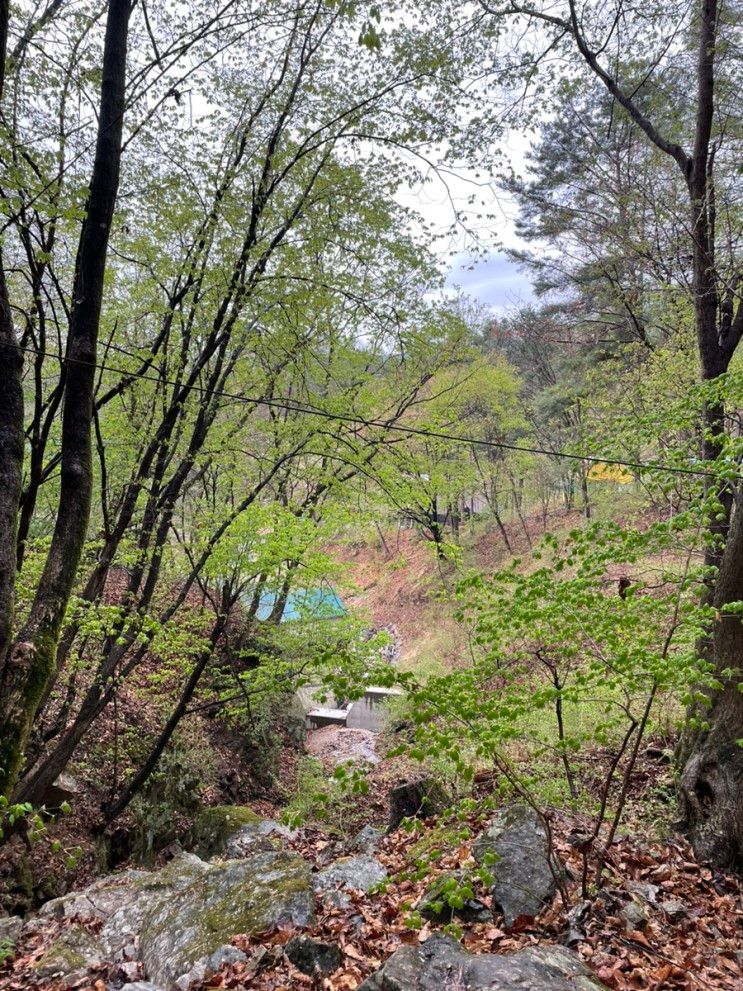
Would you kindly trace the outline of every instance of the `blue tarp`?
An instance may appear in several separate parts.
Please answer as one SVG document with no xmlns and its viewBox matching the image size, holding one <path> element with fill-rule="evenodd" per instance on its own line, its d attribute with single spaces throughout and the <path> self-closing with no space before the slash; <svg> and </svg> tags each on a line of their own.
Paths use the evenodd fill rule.
<svg viewBox="0 0 743 991">
<path fill-rule="evenodd" d="M 332 588 L 304 589 L 299 588 L 289 593 L 281 622 L 312 619 L 326 619 L 339 618 L 346 615 L 347 611 L 336 591 Z M 275 593 L 266 592 L 261 597 L 256 616 L 258 620 L 265 620 L 269 617 L 278 597 Z"/>
</svg>

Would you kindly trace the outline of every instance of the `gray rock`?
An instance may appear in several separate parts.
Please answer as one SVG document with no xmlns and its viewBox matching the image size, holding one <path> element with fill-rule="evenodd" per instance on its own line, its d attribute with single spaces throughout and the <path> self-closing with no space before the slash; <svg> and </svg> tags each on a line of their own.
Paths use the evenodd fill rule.
<svg viewBox="0 0 743 991">
<path fill-rule="evenodd" d="M 244 952 L 229 944 L 225 944 L 212 953 L 208 959 L 207 964 L 207 968 L 213 973 L 218 972 L 222 966 L 244 962 L 247 960 L 247 956 Z"/>
<path fill-rule="evenodd" d="M 179 991 L 186 991 L 195 984 L 200 984 L 218 972 L 223 965 L 245 962 L 248 958 L 246 954 L 229 944 L 220 947 L 209 956 L 199 960 L 184 974 L 177 979 L 175 984 Z"/>
<path fill-rule="evenodd" d="M 325 907 L 332 907 L 340 909 L 346 909 L 350 907 L 352 903 L 350 895 L 340 890 L 332 890 L 320 892 Z"/>
<path fill-rule="evenodd" d="M 79 796 L 81 789 L 79 782 L 72 775 L 62 772 L 52 784 L 48 786 L 41 796 L 40 803 L 49 809 L 59 809 L 64 803 L 73 803 Z"/>
<path fill-rule="evenodd" d="M 290 840 L 296 838 L 297 834 L 297 830 L 293 830 L 289 827 L 272 819 L 264 819 L 259 822 L 257 828 L 258 833 L 262 835 L 276 835 Z"/>
<path fill-rule="evenodd" d="M 379 847 L 385 835 L 384 830 L 369 825 L 365 825 L 351 841 L 348 846 L 348 851 L 353 852 L 374 853 Z"/>
<path fill-rule="evenodd" d="M 286 955 L 293 965 L 306 974 L 312 975 L 318 972 L 328 974 L 337 969 L 342 964 L 342 955 L 340 950 L 337 946 L 324 943 L 303 935 L 298 935 L 291 938 L 285 946 Z"/>
<path fill-rule="evenodd" d="M 658 886 L 649 882 L 635 881 L 626 881 L 624 886 L 630 894 L 654 906 L 662 889 Z"/>
<path fill-rule="evenodd" d="M 136 981 L 124 985 L 121 991 L 162 991 L 157 986 L 148 981 Z"/>
<path fill-rule="evenodd" d="M 87 968 L 100 964 L 105 960 L 105 949 L 101 941 L 86 931 L 82 926 L 72 925 L 58 936 L 44 953 L 32 966 L 37 976 L 41 978 L 59 977 L 63 980 L 83 976 Z"/>
<path fill-rule="evenodd" d="M 46 902 L 39 911 L 38 915 L 62 919 L 76 917 L 106 919 L 123 903 L 130 900 L 133 883 L 152 877 L 152 872 L 129 870 L 119 874 L 106 877 L 95 882 L 81 892 L 74 892 Z"/>
<path fill-rule="evenodd" d="M 201 959 L 213 953 L 237 933 L 259 933 L 286 921 L 299 927 L 314 925 L 314 901 L 308 864 L 301 858 L 284 852 L 260 853 L 248 859 L 213 865 L 192 885 L 176 897 L 157 901 L 143 917 L 140 932 L 140 947 L 147 974 L 153 982 L 169 989 Z"/>
<path fill-rule="evenodd" d="M 80 926 L 74 925 L 60 935 L 35 965 L 40 976 L 58 974 L 71 981 L 93 965 L 105 960 L 125 962 L 136 959 L 139 933 L 145 916 L 158 906 L 171 903 L 210 870 L 210 866 L 191 854 L 181 854 L 160 871 L 154 872 L 131 870 L 96 881 L 83 891 L 67 895 L 47 903 L 41 908 L 40 915 L 60 919 L 99 920 L 102 924 L 99 934 L 94 938 Z"/>
<path fill-rule="evenodd" d="M 464 898 L 461 907 L 451 903 L 450 894 L 460 894 L 463 887 L 468 887 L 467 880 L 460 871 L 452 874 L 442 875 L 427 888 L 418 906 L 418 910 L 422 916 L 437 921 L 449 922 L 454 915 L 465 921 L 476 922 L 485 922 L 492 921 L 492 913 L 489 907 L 479 899 L 473 896 Z"/>
<path fill-rule="evenodd" d="M 0 942 L 10 943 L 14 946 L 17 945 L 23 926 L 23 919 L 17 915 L 0 918 Z"/>
<path fill-rule="evenodd" d="M 201 857 L 205 859 L 225 853 L 228 842 L 247 827 L 257 827 L 261 821 L 260 817 L 250 808 L 238 806 L 216 806 L 203 809 L 197 817 L 189 833 L 188 844 Z"/>
<path fill-rule="evenodd" d="M 199 960 L 184 974 L 176 979 L 174 986 L 178 991 L 188 991 L 188 989 L 197 984 L 201 984 L 207 979 L 206 960 Z"/>
<path fill-rule="evenodd" d="M 246 859 L 210 864 L 191 854 L 181 854 L 158 872 L 131 871 L 96 882 L 83 892 L 63 897 L 45 906 L 45 915 L 62 919 L 77 917 L 102 921 L 99 936 L 94 940 L 81 927 L 71 926 L 39 961 L 46 974 L 70 974 L 98 959 L 129 961 L 139 956 L 152 983 L 161 989 L 182 988 L 212 975 L 224 963 L 246 959 L 240 951 L 225 944 L 235 933 L 258 933 L 285 921 L 300 927 L 314 924 L 314 897 L 308 864 L 300 857 L 272 849 Z"/>
<path fill-rule="evenodd" d="M 494 903 L 503 913 L 506 926 L 510 927 L 521 916 L 534 917 L 556 892 L 555 874 L 563 870 L 555 858 L 550 866 L 547 837 L 543 825 L 534 810 L 524 805 L 513 805 L 499 812 L 490 825 L 473 844 L 472 853 L 477 863 L 484 864 L 490 854 L 494 854 L 497 862 L 487 867 L 495 879 L 492 891 Z"/>
<path fill-rule="evenodd" d="M 240 859 L 261 852 L 266 852 L 282 848 L 282 840 L 295 838 L 296 832 L 271 819 L 261 820 L 256 818 L 255 821 L 247 822 L 224 840 L 220 840 L 216 845 L 212 845 L 213 854 L 224 859 Z M 200 849 L 204 849 L 203 843 Z"/>
<path fill-rule="evenodd" d="M 685 904 L 677 898 L 670 897 L 660 902 L 660 908 L 669 918 L 673 922 L 678 922 L 687 915 L 687 910 Z"/>
<path fill-rule="evenodd" d="M 341 887 L 367 892 L 376 885 L 386 880 L 388 876 L 385 870 L 376 858 L 369 854 L 361 854 L 356 856 L 340 858 L 323 870 L 313 876 L 312 883 L 315 890 L 320 893 L 332 892 Z"/>
<path fill-rule="evenodd" d="M 607 991 L 575 953 L 563 947 L 551 946 L 528 948 L 509 955 L 472 954 L 466 951 L 452 938 L 436 934 L 419 947 L 407 945 L 397 950 L 380 969 L 360 986 L 358 991 L 442 991 L 446 989 L 465 988 L 469 991 L 603 991 Z"/>
<path fill-rule="evenodd" d="M 443 811 L 451 803 L 451 798 L 445 790 L 436 780 L 429 777 L 415 779 L 401 782 L 390 791 L 389 799 L 390 811 L 388 833 L 396 830 L 405 818 L 419 818 L 423 819 Z"/>
<path fill-rule="evenodd" d="M 648 921 L 648 916 L 646 911 L 643 906 L 639 901 L 633 899 L 619 910 L 618 915 L 627 930 L 637 930 L 641 931 L 647 927 Z"/>
<path fill-rule="evenodd" d="M 136 981 L 142 976 L 141 971 L 141 964 L 137 961 L 132 960 L 119 964 L 119 972 L 127 981 L 132 982 Z"/>
<path fill-rule="evenodd" d="M 216 856 L 220 859 L 232 860 L 237 859 L 243 859 L 261 852 L 269 852 L 276 849 L 277 845 L 272 838 L 264 834 L 259 833 L 255 826 L 246 826 L 228 840 L 224 849 Z"/>
</svg>

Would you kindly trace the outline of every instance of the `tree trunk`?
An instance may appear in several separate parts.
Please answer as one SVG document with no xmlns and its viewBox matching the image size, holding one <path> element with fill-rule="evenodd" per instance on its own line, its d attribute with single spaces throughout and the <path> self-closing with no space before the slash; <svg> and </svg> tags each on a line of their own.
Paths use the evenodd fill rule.
<svg viewBox="0 0 743 991">
<path fill-rule="evenodd" d="M 592 509 L 590 499 L 588 480 L 588 474 L 586 468 L 581 468 L 581 491 L 583 502 L 583 512 L 587 520 L 592 519 Z"/>
<path fill-rule="evenodd" d="M 724 688 L 713 698 L 710 711 L 702 713 L 710 729 L 697 735 L 680 777 L 681 810 L 685 828 L 699 857 L 727 868 L 743 868 L 743 749 L 739 742 L 743 734 L 743 696 L 740 674 L 723 679 Z M 739 669 L 743 658 L 743 624 L 738 616 L 721 612 L 726 603 L 743 600 L 743 496 L 739 493 L 721 567 L 712 598 L 717 615 L 711 641 L 714 664 L 718 675 L 726 669 Z"/>
<path fill-rule="evenodd" d="M 16 568 L 16 542 L 18 507 L 22 486 L 23 457 L 24 453 L 22 370 L 22 353 L 18 349 L 9 298 L 1 249 L 0 252 L 0 678 L 4 672 L 13 634 Z M 9 0 L 0 0 L 0 98 L 3 90 L 9 18 Z"/>
<path fill-rule="evenodd" d="M 201 653 L 185 685 L 178 701 L 155 744 L 137 772 L 118 797 L 105 808 L 105 819 L 107 825 L 125 810 L 153 773 L 163 753 L 185 713 L 203 674 L 214 652 L 225 627 L 231 604 L 223 594 L 220 614 L 216 621 L 210 637 L 209 645 Z"/>
<path fill-rule="evenodd" d="M 92 471 L 91 430 L 96 353 L 109 236 L 118 191 L 125 93 L 126 56 L 131 0 L 110 0 L 104 45 L 100 107 L 94 162 L 85 218 L 80 235 L 73 282 L 72 305 L 65 358 L 66 374 L 61 444 L 60 495 L 52 541 L 28 620 L 15 643 L 9 648 L 0 677 L 0 793 L 9 793 L 19 772 L 31 726 L 48 681 L 54 676 L 58 636 L 73 587 L 86 536 L 93 484 Z"/>
</svg>

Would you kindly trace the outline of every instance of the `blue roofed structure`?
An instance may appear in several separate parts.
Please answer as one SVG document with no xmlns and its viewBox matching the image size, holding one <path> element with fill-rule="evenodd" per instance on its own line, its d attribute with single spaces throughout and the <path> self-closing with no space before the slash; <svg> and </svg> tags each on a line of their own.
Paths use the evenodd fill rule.
<svg viewBox="0 0 743 991">
<path fill-rule="evenodd" d="M 338 594 L 334 589 L 326 587 L 310 589 L 297 588 L 289 592 L 281 620 L 281 622 L 322 619 L 336 619 L 347 615 L 347 610 Z M 265 592 L 261 596 L 256 618 L 260 620 L 268 619 L 277 600 L 277 593 Z"/>
</svg>

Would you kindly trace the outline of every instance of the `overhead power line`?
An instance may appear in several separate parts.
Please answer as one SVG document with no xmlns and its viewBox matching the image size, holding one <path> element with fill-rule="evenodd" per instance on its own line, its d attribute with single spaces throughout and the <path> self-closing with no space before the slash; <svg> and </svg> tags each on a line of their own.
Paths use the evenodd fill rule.
<svg viewBox="0 0 743 991">
<path fill-rule="evenodd" d="M 56 352 L 10 344 L 14 348 L 22 352 L 74 363 L 117 374 L 132 379 L 137 379 L 160 385 L 168 385 L 205 395 L 214 396 L 251 405 L 265 406 L 339 422 L 396 431 L 410 435 L 493 449 L 543 455 L 577 461 L 618 466 L 643 471 L 654 471 L 689 476 L 719 478 L 716 473 L 699 468 L 663 465 L 533 446 L 481 439 L 381 420 L 367 419 L 357 415 L 330 412 L 307 404 L 285 399 L 251 397 L 218 389 L 210 390 L 196 384 L 189 385 L 159 376 L 138 373 L 106 364 L 71 358 Z M 132 353 L 115 348 L 134 357 Z"/>
</svg>

